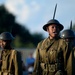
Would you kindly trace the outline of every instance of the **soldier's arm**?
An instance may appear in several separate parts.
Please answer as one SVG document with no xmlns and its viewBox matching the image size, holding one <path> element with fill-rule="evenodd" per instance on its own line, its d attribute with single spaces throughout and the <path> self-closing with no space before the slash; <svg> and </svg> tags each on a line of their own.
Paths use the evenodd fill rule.
<svg viewBox="0 0 75 75">
<path fill-rule="evenodd" d="M 38 67 L 40 67 L 39 54 L 39 46 L 38 44 L 36 51 L 36 57 L 34 65 L 34 70 L 32 75 L 39 75 L 39 72 L 40 68 Z"/>
<path fill-rule="evenodd" d="M 20 56 L 19 52 L 15 51 L 14 56 L 14 63 L 15 71 L 15 75 L 22 75 L 22 65 L 21 54 Z"/>
<path fill-rule="evenodd" d="M 62 48 L 64 61 L 64 72 L 66 75 L 66 54 L 68 50 L 68 46 L 66 42 L 64 40 L 62 43 L 61 49 Z"/>
<path fill-rule="evenodd" d="M 0 72 L 1 70 L 2 62 L 2 58 L 3 50 L 0 52 Z"/>
<path fill-rule="evenodd" d="M 67 46 L 66 42 L 62 39 L 60 42 L 60 49 L 58 53 L 58 70 L 55 75 L 62 75 L 60 74 L 65 75 L 66 75 L 66 56 Z"/>
</svg>

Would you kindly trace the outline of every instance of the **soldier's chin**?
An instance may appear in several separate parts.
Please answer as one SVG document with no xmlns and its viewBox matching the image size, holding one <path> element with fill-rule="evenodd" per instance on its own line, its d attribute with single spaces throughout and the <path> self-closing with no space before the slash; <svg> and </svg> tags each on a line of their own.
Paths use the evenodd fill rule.
<svg viewBox="0 0 75 75">
<path fill-rule="evenodd" d="M 53 38 L 57 37 L 57 34 L 55 34 L 52 36 Z"/>
<path fill-rule="evenodd" d="M 5 47 L 1 46 L 2 49 L 5 49 L 3 48 Z"/>
<path fill-rule="evenodd" d="M 59 33 L 52 33 L 56 35 Z"/>
<path fill-rule="evenodd" d="M 55 36 L 56 36 L 59 34 L 57 33 L 52 34 Z"/>
<path fill-rule="evenodd" d="M 7 48 L 5 46 L 1 46 L 2 50 L 3 49 Z"/>
</svg>

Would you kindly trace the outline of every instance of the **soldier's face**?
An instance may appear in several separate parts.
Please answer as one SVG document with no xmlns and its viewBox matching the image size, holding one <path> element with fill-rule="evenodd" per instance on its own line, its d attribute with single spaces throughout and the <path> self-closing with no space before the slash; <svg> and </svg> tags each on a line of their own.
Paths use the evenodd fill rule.
<svg viewBox="0 0 75 75">
<path fill-rule="evenodd" d="M 56 35 L 57 37 L 60 31 L 59 27 L 55 24 L 53 24 L 49 26 L 48 25 L 47 30 L 50 36 L 51 39 L 52 37 L 52 39 L 56 37 Z"/>
<path fill-rule="evenodd" d="M 65 39 L 66 43 L 70 46 L 68 47 L 73 46 L 74 46 L 75 42 L 74 44 L 75 40 L 75 39 L 71 38 L 73 39 L 69 38 L 67 38 Z"/>
<path fill-rule="evenodd" d="M 65 41 L 69 43 L 74 42 L 74 39 L 68 38 L 66 38 Z"/>
<path fill-rule="evenodd" d="M 6 49 L 8 48 L 10 44 L 9 41 L 5 40 L 0 40 L 1 43 L 0 44 L 1 48 Z"/>
</svg>

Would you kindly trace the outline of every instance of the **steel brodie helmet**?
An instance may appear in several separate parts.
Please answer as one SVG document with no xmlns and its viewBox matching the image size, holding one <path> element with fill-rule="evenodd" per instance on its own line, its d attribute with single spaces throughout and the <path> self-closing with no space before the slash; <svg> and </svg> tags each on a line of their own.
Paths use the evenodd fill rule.
<svg viewBox="0 0 75 75">
<path fill-rule="evenodd" d="M 68 38 L 75 38 L 75 35 L 73 31 L 69 29 L 65 30 L 61 33 L 61 38 L 65 39 Z"/>
<path fill-rule="evenodd" d="M 0 39 L 3 40 L 13 40 L 14 38 L 10 32 L 4 32 L 0 34 Z"/>
<path fill-rule="evenodd" d="M 58 20 L 54 19 L 52 19 L 48 21 L 48 23 L 43 26 L 43 28 L 46 32 L 47 31 L 47 27 L 53 24 L 59 25 L 58 26 L 60 30 L 60 31 L 64 28 L 62 24 L 60 24 Z"/>
</svg>

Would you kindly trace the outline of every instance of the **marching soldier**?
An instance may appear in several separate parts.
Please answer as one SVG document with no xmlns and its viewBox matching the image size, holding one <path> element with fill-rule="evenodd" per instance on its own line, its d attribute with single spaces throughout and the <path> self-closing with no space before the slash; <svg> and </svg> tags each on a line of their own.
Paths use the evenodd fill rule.
<svg viewBox="0 0 75 75">
<path fill-rule="evenodd" d="M 33 75 L 66 75 L 65 66 L 65 56 L 66 56 L 65 52 L 67 49 L 68 48 L 66 44 L 63 40 L 64 39 L 60 39 L 59 34 L 62 29 L 63 31 L 63 27 L 64 28 L 62 24 L 60 24 L 58 20 L 54 19 L 55 15 L 55 11 L 54 14 L 53 19 L 49 20 L 48 23 L 43 26 L 43 29 L 49 33 L 49 37 L 45 39 L 39 43 L 38 44 L 36 51 L 36 58 L 34 66 L 34 70 Z M 56 5 L 55 10 L 56 12 L 56 9 L 57 5 Z"/>
<path fill-rule="evenodd" d="M 11 33 L 7 32 L 3 32 L 2 34 L 1 32 L 0 39 L 0 45 L 2 49 L 1 56 L 1 58 L 0 67 L 1 65 L 0 70 L 0 75 L 22 75 L 22 63 L 20 53 L 12 48 L 11 43 L 14 38 Z"/>
<path fill-rule="evenodd" d="M 66 52 L 66 67 L 67 75 L 75 75 L 75 70 L 74 72 L 75 68 L 75 35 L 72 29 L 71 30 L 72 26 L 70 29 L 67 29 L 62 32 L 61 37 L 61 38 L 65 39 L 63 40 L 67 42 L 66 43 L 68 46 L 69 47 L 67 51 Z"/>
<path fill-rule="evenodd" d="M 65 72 L 64 61 L 65 63 L 65 51 L 67 50 L 67 46 L 65 42 L 64 43 L 63 39 L 60 39 L 59 34 L 59 32 L 63 29 L 63 25 L 59 23 L 60 22 L 55 19 L 51 19 L 47 24 L 43 26 L 43 29 L 49 33 L 49 37 L 46 39 L 45 39 L 38 44 L 36 51 L 36 60 L 34 66 L 34 70 L 33 75 L 66 75 Z"/>
</svg>

